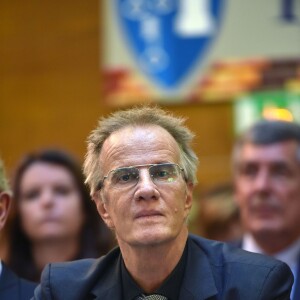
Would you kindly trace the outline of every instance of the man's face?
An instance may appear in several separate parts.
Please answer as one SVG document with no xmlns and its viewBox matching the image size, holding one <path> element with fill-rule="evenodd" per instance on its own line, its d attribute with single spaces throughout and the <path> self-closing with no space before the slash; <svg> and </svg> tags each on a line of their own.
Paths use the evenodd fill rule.
<svg viewBox="0 0 300 300">
<path fill-rule="evenodd" d="M 99 193 L 100 199 L 95 198 L 98 210 L 107 225 L 114 230 L 120 245 L 127 245 L 135 247 L 156 245 L 172 241 L 182 233 L 186 231 L 186 226 L 185 221 L 190 210 L 192 199 L 192 185 L 185 182 L 182 173 L 175 182 L 166 183 L 162 185 L 154 183 L 151 179 L 147 168 L 143 166 L 140 170 L 138 183 L 133 187 L 121 189 L 116 189 L 109 185 L 109 181 L 105 180 L 104 185 Z M 149 127 L 127 127 L 114 133 L 105 141 L 100 156 L 100 163 L 103 169 L 105 176 L 110 170 L 122 167 L 138 165 L 164 163 L 168 162 L 180 164 L 179 148 L 173 137 L 165 130 L 157 126 Z"/>
<path fill-rule="evenodd" d="M 293 140 L 267 145 L 260 145 L 248 144 L 244 145 L 241 151 L 238 165 L 235 171 L 236 199 L 240 207 L 242 220 L 246 230 L 250 232 L 254 235 L 259 235 L 263 236 L 273 234 L 280 236 L 288 235 L 294 239 L 300 236 L 300 165 L 296 158 L 297 143 Z"/>
</svg>

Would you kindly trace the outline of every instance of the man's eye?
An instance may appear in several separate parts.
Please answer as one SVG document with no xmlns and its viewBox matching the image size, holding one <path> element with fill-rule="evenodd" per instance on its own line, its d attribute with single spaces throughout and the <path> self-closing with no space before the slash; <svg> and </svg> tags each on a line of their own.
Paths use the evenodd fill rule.
<svg viewBox="0 0 300 300">
<path fill-rule="evenodd" d="M 124 181 L 123 182 L 129 181 L 131 176 L 129 175 L 131 174 L 126 174 L 121 176 L 117 179 L 120 181 Z"/>
<path fill-rule="evenodd" d="M 121 184 L 130 182 L 135 181 L 138 176 L 139 175 L 135 172 L 130 172 L 123 170 L 125 171 L 120 171 L 115 173 L 113 177 L 113 182 L 116 184 Z"/>
<path fill-rule="evenodd" d="M 167 177 L 171 174 L 167 171 L 163 170 L 159 171 L 157 171 L 155 175 L 155 177 L 159 177 L 162 178 Z"/>
<path fill-rule="evenodd" d="M 257 171 L 258 170 L 256 166 L 250 165 L 249 166 L 245 166 L 240 169 L 241 176 L 242 175 L 247 176 L 251 176 L 251 177 L 256 175 Z"/>
</svg>

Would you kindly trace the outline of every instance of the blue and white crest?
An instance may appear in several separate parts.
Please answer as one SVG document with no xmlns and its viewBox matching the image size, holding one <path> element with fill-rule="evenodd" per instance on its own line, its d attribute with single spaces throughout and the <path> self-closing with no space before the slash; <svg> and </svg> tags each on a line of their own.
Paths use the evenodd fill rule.
<svg viewBox="0 0 300 300">
<path fill-rule="evenodd" d="M 129 43 L 136 61 L 140 69 L 149 77 L 165 89 L 172 89 L 177 88 L 192 67 L 201 60 L 203 59 L 208 47 L 216 36 L 218 32 L 222 10 L 222 5 L 225 0 L 117 0 L 117 9 L 120 20 L 120 24 Z"/>
</svg>

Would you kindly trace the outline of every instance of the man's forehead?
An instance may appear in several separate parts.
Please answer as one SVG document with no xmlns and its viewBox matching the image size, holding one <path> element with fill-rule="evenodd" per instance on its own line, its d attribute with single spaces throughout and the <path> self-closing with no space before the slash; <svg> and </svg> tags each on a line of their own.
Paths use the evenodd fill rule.
<svg viewBox="0 0 300 300">
<path fill-rule="evenodd" d="M 240 156 L 240 160 L 245 161 L 250 160 L 254 160 L 266 162 L 282 161 L 295 160 L 297 157 L 296 153 L 299 146 L 297 142 L 292 140 L 287 141 L 269 144 L 257 144 L 249 143 L 244 145 L 241 150 Z"/>
<path fill-rule="evenodd" d="M 161 127 L 157 125 L 153 125 L 148 125 L 127 126 L 116 131 L 111 134 L 105 141 L 103 146 L 110 144 L 117 144 L 121 143 L 125 145 L 131 146 L 131 143 L 135 144 L 141 140 L 139 139 L 145 139 L 145 141 L 162 139 L 175 140 L 168 131 Z"/>
<path fill-rule="evenodd" d="M 106 160 L 107 156 L 111 157 L 115 157 L 119 158 L 126 159 L 127 156 L 131 156 L 131 153 L 143 156 L 145 154 L 151 153 L 155 154 L 156 151 L 169 153 L 172 152 L 177 157 L 179 153 L 179 147 L 177 143 L 173 137 L 168 131 L 161 127 L 156 125 L 150 125 L 144 126 L 131 126 L 123 128 L 111 134 L 105 141 L 102 148 L 100 155 L 100 161 Z"/>
</svg>

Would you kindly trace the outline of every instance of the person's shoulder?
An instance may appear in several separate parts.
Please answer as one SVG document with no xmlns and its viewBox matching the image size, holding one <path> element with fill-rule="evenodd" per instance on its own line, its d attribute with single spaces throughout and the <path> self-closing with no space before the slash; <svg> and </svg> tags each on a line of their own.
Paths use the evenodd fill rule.
<svg viewBox="0 0 300 300">
<path fill-rule="evenodd" d="M 231 263 L 250 264 L 262 266 L 267 267 L 273 267 L 277 265 L 285 264 L 269 256 L 264 255 L 250 252 L 244 250 L 231 243 L 221 242 L 207 239 L 191 234 L 190 239 L 199 247 L 205 252 L 207 256 L 217 264 L 217 262 L 222 263 L 230 264 Z"/>
<path fill-rule="evenodd" d="M 105 269 L 118 257 L 120 252 L 118 247 L 107 254 L 98 258 L 88 258 L 71 261 L 67 262 L 55 263 L 48 264 L 45 268 L 42 275 L 43 280 L 43 274 L 48 273 L 52 277 L 58 277 L 62 276 L 66 280 L 71 280 L 73 277 L 75 281 L 86 278 L 87 274 L 93 274 L 97 270 L 101 269 Z"/>
<path fill-rule="evenodd" d="M 22 278 L 19 278 L 20 282 L 20 291 L 21 299 L 29 299 L 33 296 L 35 288 L 36 288 L 38 284 L 34 282 L 32 282 Z"/>
<path fill-rule="evenodd" d="M 58 272 L 56 273 L 64 272 L 64 274 L 69 274 L 67 273 L 73 274 L 78 271 L 79 273 L 76 273 L 77 276 L 80 276 L 80 273 L 84 274 L 94 265 L 104 259 L 104 257 L 101 257 L 97 259 L 93 258 L 88 258 L 71 261 L 56 263 L 50 263 L 46 266 L 44 270 L 51 269 L 51 272 Z"/>
<path fill-rule="evenodd" d="M 253 274 L 256 274 L 263 277 L 267 274 L 280 272 L 288 277 L 293 277 L 288 265 L 272 257 L 265 255 L 249 252 L 239 248 L 231 244 L 217 241 L 210 240 L 194 235 L 190 235 L 190 239 L 199 250 L 200 251 L 204 252 L 210 263 L 216 269 L 225 269 L 232 274 L 236 274 L 241 277 Z"/>
<path fill-rule="evenodd" d="M 293 282 L 293 276 L 289 267 L 284 263 L 271 257 L 265 255 L 248 252 L 232 245 L 226 243 L 205 239 L 201 237 L 190 235 L 189 240 L 192 245 L 190 248 L 194 254 L 199 256 L 204 255 L 208 261 L 216 282 L 220 285 L 225 284 L 222 289 L 225 294 L 229 294 L 234 291 L 245 297 L 242 299 L 289 299 L 290 292 Z"/>
<path fill-rule="evenodd" d="M 96 282 L 100 281 L 106 287 L 114 283 L 114 276 L 120 256 L 120 252 L 119 248 L 115 248 L 106 255 L 96 259 L 91 258 L 89 259 L 83 259 L 74 261 L 48 264 L 44 269 L 42 273 L 40 287 L 39 285 L 35 292 L 35 299 L 42 299 L 41 295 L 43 295 L 43 299 L 80 299 L 84 298 L 86 294 Z"/>
<path fill-rule="evenodd" d="M 34 289 L 36 288 L 37 284 L 37 283 L 29 281 L 25 279 L 19 277 L 3 263 L 2 264 L 2 273 L 0 279 L 1 293 L 0 291 L 1 299 L 8 296 L 12 299 L 30 299 L 33 295 Z"/>
</svg>

